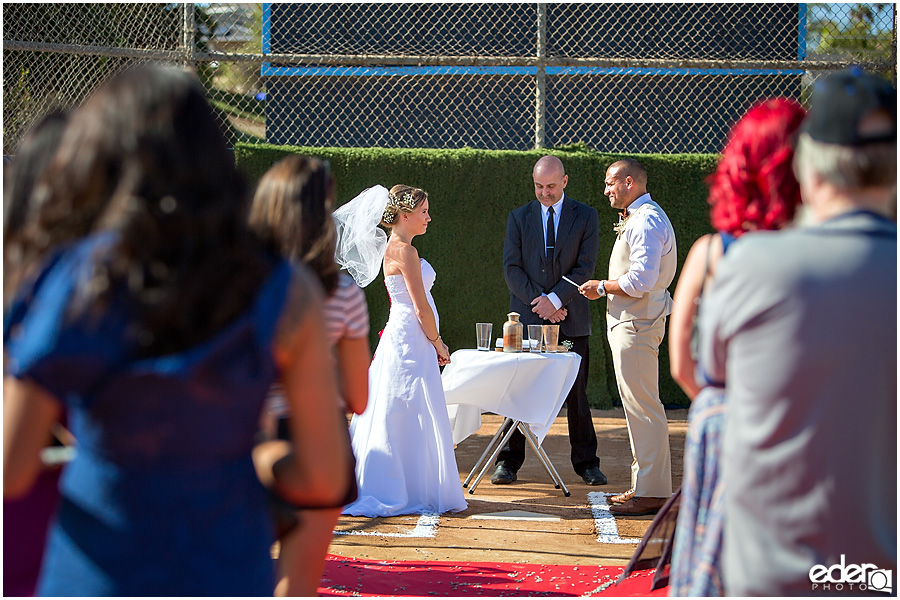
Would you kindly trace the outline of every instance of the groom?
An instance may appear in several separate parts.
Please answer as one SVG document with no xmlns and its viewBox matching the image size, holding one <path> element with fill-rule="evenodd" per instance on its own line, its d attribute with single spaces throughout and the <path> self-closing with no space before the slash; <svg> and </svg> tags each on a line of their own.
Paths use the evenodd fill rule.
<svg viewBox="0 0 900 600">
<path fill-rule="evenodd" d="M 581 356 L 579 371 L 566 400 L 572 466 L 588 485 L 604 485 L 608 478 L 600 471 L 597 453 L 597 442 L 586 391 L 591 323 L 589 302 L 574 285 L 562 279 L 563 275 L 580 284 L 592 278 L 599 249 L 599 220 L 597 210 L 567 197 L 564 192 L 568 179 L 559 157 L 547 155 L 538 160 L 533 169 L 534 188 L 537 199 L 511 212 L 509 216 L 504 247 L 504 275 L 510 291 L 510 310 L 520 314 L 523 325 L 556 323 L 560 324 L 560 340 L 567 339 L 573 343 L 573 350 Z M 509 484 L 516 480 L 518 470 L 524 462 L 526 439 L 516 430 L 507 446 L 500 453 L 491 480 L 492 484 Z"/>
</svg>

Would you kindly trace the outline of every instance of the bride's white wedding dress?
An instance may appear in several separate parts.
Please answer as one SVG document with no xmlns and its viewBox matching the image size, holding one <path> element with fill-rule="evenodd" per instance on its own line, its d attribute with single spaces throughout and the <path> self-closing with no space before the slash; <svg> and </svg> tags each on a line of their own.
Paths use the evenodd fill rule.
<svg viewBox="0 0 900 600">
<path fill-rule="evenodd" d="M 424 514 L 462 511 L 467 507 L 455 458 L 451 431 L 435 349 L 427 339 L 416 316 L 411 296 L 401 274 L 384 277 L 391 302 L 390 313 L 369 370 L 369 398 L 365 413 L 353 417 L 350 427 L 359 491 L 358 499 L 343 509 L 344 514 L 375 517 L 409 514 Z M 427 261 L 419 259 L 427 298 L 437 322 L 438 314 L 430 291 L 435 279 L 435 271 Z"/>
</svg>

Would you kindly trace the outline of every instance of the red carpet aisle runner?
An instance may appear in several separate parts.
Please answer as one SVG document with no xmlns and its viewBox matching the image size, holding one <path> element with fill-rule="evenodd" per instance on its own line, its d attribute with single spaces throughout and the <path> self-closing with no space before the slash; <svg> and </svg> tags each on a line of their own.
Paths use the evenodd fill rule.
<svg viewBox="0 0 900 600">
<path fill-rule="evenodd" d="M 669 588 L 649 591 L 654 571 L 650 570 L 635 573 L 620 585 L 614 585 L 625 567 L 613 567 L 472 562 L 379 561 L 347 558 L 329 555 L 318 592 L 320 596 L 594 596 L 666 596 Z"/>
</svg>

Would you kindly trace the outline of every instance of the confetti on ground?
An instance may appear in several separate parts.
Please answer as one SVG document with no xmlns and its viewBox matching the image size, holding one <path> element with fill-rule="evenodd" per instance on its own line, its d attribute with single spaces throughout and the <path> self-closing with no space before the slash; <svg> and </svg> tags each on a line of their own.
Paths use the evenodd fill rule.
<svg viewBox="0 0 900 600">
<path fill-rule="evenodd" d="M 620 584 L 615 583 L 625 567 L 517 564 L 512 563 L 388 561 L 353 559 L 329 555 L 319 590 L 319 596 L 607 596 L 666 596 L 668 588 L 650 591 L 654 570 L 636 572 Z"/>
<path fill-rule="evenodd" d="M 387 532 L 351 530 L 335 530 L 333 535 L 353 535 L 404 538 L 434 538 L 436 534 L 437 528 L 439 521 L 439 516 L 435 514 L 426 514 L 420 516 L 415 526 L 412 530 L 400 532 Z"/>
</svg>

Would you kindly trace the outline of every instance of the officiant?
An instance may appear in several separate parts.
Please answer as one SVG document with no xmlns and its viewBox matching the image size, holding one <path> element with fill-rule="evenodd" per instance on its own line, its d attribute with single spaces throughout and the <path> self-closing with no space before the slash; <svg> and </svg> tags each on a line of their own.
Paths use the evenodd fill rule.
<svg viewBox="0 0 900 600">
<path fill-rule="evenodd" d="M 568 179 L 562 162 L 558 157 L 547 155 L 536 161 L 532 174 L 536 199 L 512 211 L 509 216 L 504 246 L 504 276 L 510 291 L 510 310 L 519 313 L 523 324 L 560 324 L 560 340 L 569 340 L 581 358 L 578 374 L 566 400 L 572 467 L 587 485 L 604 485 L 608 480 L 600 469 L 597 453 L 597 442 L 586 391 L 591 323 L 589 302 L 572 283 L 566 281 L 563 277 L 579 283 L 589 280 L 593 274 L 599 249 L 599 220 L 597 210 L 564 194 Z M 491 484 L 510 484 L 517 480 L 517 472 L 524 462 L 526 439 L 517 430 L 500 453 L 491 480 Z"/>
</svg>

